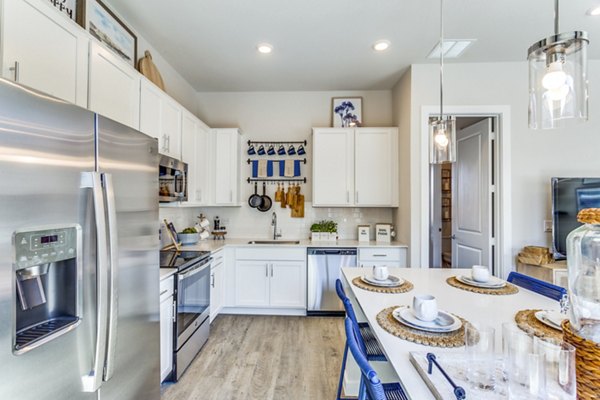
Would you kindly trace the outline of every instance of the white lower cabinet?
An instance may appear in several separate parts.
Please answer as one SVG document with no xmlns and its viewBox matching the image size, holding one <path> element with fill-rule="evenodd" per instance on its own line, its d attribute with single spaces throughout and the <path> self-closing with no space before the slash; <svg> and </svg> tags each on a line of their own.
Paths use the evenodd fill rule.
<svg viewBox="0 0 600 400">
<path fill-rule="evenodd" d="M 304 262 L 292 261 L 277 261 L 271 263 L 270 286 L 269 285 L 270 303 L 270 307 L 279 307 L 302 308 L 306 307 L 306 284 L 305 280 L 306 272 L 306 265 Z"/>
<path fill-rule="evenodd" d="M 237 250 L 235 265 L 234 307 L 247 307 L 271 309 L 306 309 L 306 252 L 304 248 L 299 249 L 269 248 L 241 248 Z"/>
<path fill-rule="evenodd" d="M 212 322 L 220 312 L 223 306 L 224 298 L 224 276 L 225 272 L 224 259 L 224 253 L 222 249 L 212 254 L 213 260 L 211 267 L 211 273 L 210 306 L 210 322 Z"/>
<path fill-rule="evenodd" d="M 160 284 L 160 376 L 161 382 L 171 373 L 173 364 L 173 345 L 174 323 L 174 301 L 173 297 L 174 281 L 173 275 L 171 277 L 164 279 Z"/>
<path fill-rule="evenodd" d="M 407 249 L 404 247 L 361 247 L 358 251 L 358 264 L 360 267 L 371 268 L 374 266 L 401 267 L 407 267 Z"/>
</svg>

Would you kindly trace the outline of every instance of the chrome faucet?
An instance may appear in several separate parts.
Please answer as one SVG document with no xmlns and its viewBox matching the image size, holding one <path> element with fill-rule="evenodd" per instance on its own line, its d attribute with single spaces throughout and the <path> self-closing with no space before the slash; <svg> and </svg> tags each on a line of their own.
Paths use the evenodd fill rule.
<svg viewBox="0 0 600 400">
<path fill-rule="evenodd" d="M 277 231 L 277 216 L 276 212 L 273 212 L 271 226 L 273 226 L 273 240 L 278 240 L 276 239 L 282 236 L 280 232 L 279 234 Z"/>
</svg>

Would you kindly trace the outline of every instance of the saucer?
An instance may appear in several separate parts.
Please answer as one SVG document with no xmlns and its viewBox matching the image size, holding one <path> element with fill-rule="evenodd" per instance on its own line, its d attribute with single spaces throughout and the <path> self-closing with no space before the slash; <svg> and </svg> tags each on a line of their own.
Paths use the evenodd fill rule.
<svg viewBox="0 0 600 400">
<path fill-rule="evenodd" d="M 505 281 L 495 277 L 490 277 L 489 281 L 484 283 L 485 282 L 480 282 L 476 281 L 469 276 L 461 275 L 457 275 L 455 278 L 460 282 L 468 285 L 483 288 L 493 289 L 497 289 L 502 288 L 506 286 L 506 282 Z"/>
<path fill-rule="evenodd" d="M 366 283 L 371 285 L 383 287 L 395 287 L 400 286 L 404 283 L 404 279 L 391 275 L 390 274 L 386 280 L 378 280 L 372 276 L 366 275 L 361 276 L 361 280 Z"/>
<path fill-rule="evenodd" d="M 428 332 L 441 333 L 453 332 L 462 327 L 462 322 L 451 314 L 441 310 L 439 310 L 438 314 L 441 319 L 447 321 L 452 321 L 451 323 L 445 324 L 443 321 L 441 325 L 433 321 L 429 322 L 419 320 L 413 313 L 412 309 L 407 306 L 400 307 L 393 310 L 392 315 L 398 322 L 411 328 Z"/>
<path fill-rule="evenodd" d="M 545 325 L 550 327 L 554 329 L 562 331 L 561 322 L 568 317 L 566 315 L 553 311 L 541 310 L 534 313 L 534 315 L 537 320 Z"/>
</svg>

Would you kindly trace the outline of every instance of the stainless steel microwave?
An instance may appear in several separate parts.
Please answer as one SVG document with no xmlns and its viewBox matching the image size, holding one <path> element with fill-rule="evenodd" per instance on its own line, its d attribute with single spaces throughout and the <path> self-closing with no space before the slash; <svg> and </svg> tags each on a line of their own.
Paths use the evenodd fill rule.
<svg viewBox="0 0 600 400">
<path fill-rule="evenodd" d="M 181 161 L 174 158 L 162 155 L 159 164 L 159 202 L 166 202 L 187 201 L 188 197 L 187 183 L 188 165 Z"/>
</svg>

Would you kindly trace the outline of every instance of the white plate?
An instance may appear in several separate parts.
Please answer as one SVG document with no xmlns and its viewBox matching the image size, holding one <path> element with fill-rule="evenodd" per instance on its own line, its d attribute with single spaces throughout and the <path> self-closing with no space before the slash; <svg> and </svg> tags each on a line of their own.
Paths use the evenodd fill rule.
<svg viewBox="0 0 600 400">
<path fill-rule="evenodd" d="M 400 286 L 404 283 L 404 279 L 391 275 L 390 274 L 386 280 L 380 280 L 376 279 L 372 276 L 365 275 L 360 278 L 364 282 L 372 285 L 384 287 L 395 287 Z"/>
<path fill-rule="evenodd" d="M 484 283 L 473 280 L 471 277 L 463 275 L 458 275 L 454 278 L 463 283 L 468 285 L 482 288 L 497 289 L 507 286 L 505 281 L 495 277 L 490 277 L 489 281 Z"/>
<path fill-rule="evenodd" d="M 452 332 L 457 330 L 462 327 L 462 322 L 451 314 L 440 310 L 439 313 L 442 318 L 452 320 L 451 324 L 444 326 L 439 325 L 432 321 L 428 322 L 422 321 L 415 317 L 410 307 L 406 306 L 394 309 L 392 315 L 397 321 L 409 327 L 425 331 L 438 333 L 443 332 Z"/>
<path fill-rule="evenodd" d="M 538 321 L 552 328 L 562 331 L 562 327 L 561 326 L 562 320 L 567 319 L 566 315 L 553 311 L 549 311 L 539 310 L 534 315 Z"/>
</svg>

